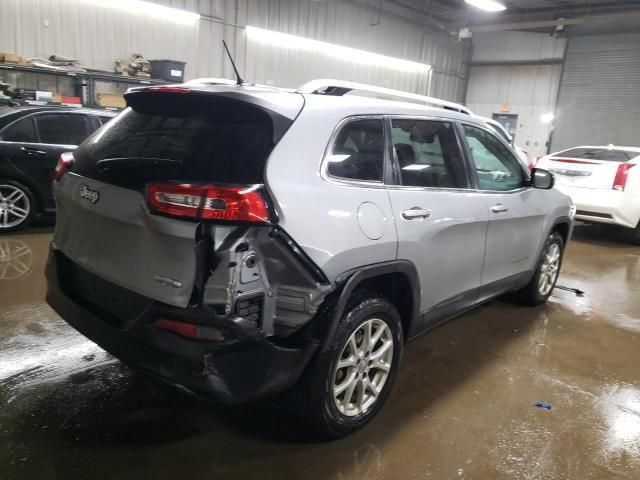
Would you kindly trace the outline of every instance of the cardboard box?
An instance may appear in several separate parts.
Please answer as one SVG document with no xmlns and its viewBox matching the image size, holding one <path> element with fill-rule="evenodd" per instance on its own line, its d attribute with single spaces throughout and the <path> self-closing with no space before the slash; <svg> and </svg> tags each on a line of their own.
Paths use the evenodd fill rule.
<svg viewBox="0 0 640 480">
<path fill-rule="evenodd" d="M 98 104 L 103 107 L 121 108 L 122 109 L 126 107 L 126 103 L 124 98 L 122 95 L 102 93 L 97 93 L 98 100 Z"/>
<path fill-rule="evenodd" d="M 81 99 L 80 97 L 70 96 L 61 96 L 61 103 L 70 106 L 70 105 L 74 105 L 81 106 Z"/>
<path fill-rule="evenodd" d="M 5 63 L 22 64 L 26 64 L 26 59 L 23 57 L 19 55 L 12 53 L 1 53 L 0 51 L 0 61 L 1 61 Z"/>
</svg>

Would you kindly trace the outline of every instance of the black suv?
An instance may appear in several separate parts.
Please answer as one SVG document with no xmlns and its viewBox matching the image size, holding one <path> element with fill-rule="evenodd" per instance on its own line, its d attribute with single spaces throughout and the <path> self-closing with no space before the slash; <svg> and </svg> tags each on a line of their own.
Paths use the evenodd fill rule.
<svg viewBox="0 0 640 480">
<path fill-rule="evenodd" d="M 114 112 L 81 108 L 47 107 L 7 107 L 0 109 L 0 232 L 18 230 L 26 227 L 33 219 L 35 215 L 55 212 L 55 204 L 51 192 L 51 183 L 53 172 L 61 153 L 74 149 L 78 145 L 90 134 L 113 117 Z"/>
</svg>

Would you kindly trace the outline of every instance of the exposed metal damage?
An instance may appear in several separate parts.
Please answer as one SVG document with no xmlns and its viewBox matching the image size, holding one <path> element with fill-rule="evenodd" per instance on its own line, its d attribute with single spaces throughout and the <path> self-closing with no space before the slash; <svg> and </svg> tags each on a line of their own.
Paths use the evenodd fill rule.
<svg viewBox="0 0 640 480">
<path fill-rule="evenodd" d="M 202 304 L 215 308 L 219 314 L 230 315 L 235 314 L 252 322 L 267 336 L 287 337 L 309 322 L 315 315 L 326 296 L 333 288 L 328 281 L 315 271 L 309 261 L 280 228 L 204 226 L 208 240 L 199 239 L 197 245 L 198 264 L 202 264 L 203 256 L 207 256 L 210 268 L 202 282 Z M 212 250 L 201 249 L 203 242 Z"/>
</svg>

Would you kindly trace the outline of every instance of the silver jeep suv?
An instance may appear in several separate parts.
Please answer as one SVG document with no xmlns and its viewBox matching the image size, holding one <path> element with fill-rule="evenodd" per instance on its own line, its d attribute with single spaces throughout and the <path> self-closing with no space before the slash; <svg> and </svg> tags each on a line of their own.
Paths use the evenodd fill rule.
<svg viewBox="0 0 640 480">
<path fill-rule="evenodd" d="M 553 176 L 535 168 L 530 177 L 506 142 L 464 107 L 436 99 L 339 81 L 313 81 L 294 92 L 259 86 L 217 84 L 213 79 L 179 85 L 135 89 L 126 94 L 127 109 L 92 135 L 75 152 L 63 154 L 55 172 L 54 191 L 58 209 L 56 230 L 47 267 L 48 303 L 73 327 L 131 366 L 196 393 L 228 402 L 244 402 L 290 390 L 277 399 L 298 407 L 324 436 L 341 437 L 363 426 L 380 410 L 393 384 L 405 341 L 464 311 L 508 292 L 530 306 L 545 302 L 554 287 L 574 222 L 570 199 L 553 188 Z M 371 97 L 399 97 L 401 102 Z"/>
</svg>

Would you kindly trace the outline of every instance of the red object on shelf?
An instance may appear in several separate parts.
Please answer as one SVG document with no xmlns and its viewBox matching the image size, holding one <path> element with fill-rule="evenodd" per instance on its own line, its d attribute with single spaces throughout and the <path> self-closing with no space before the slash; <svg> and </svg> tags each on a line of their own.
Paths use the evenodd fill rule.
<svg viewBox="0 0 640 480">
<path fill-rule="evenodd" d="M 68 104 L 81 104 L 81 99 L 80 97 L 70 96 L 62 96 L 61 99 L 61 103 Z"/>
</svg>

